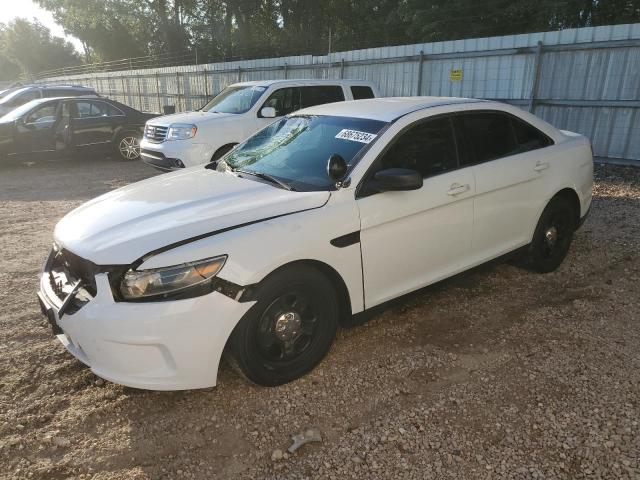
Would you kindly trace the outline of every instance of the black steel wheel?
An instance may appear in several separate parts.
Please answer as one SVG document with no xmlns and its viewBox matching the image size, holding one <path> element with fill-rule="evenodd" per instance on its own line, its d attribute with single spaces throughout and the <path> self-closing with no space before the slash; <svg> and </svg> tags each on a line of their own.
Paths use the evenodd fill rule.
<svg viewBox="0 0 640 480">
<path fill-rule="evenodd" d="M 527 256 L 527 264 L 532 270 L 542 273 L 546 273 L 556 270 L 566 257 L 572 240 L 573 234 L 577 226 L 575 221 L 576 215 L 570 202 L 562 197 L 555 197 L 549 203 L 543 212 L 537 225 Z"/>
<path fill-rule="evenodd" d="M 228 350 L 231 360 L 248 379 L 260 385 L 273 386 L 289 382 L 304 375 L 315 367 L 327 353 L 334 339 L 338 323 L 339 309 L 335 291 L 328 279 L 319 270 L 306 266 L 295 266 L 272 274 L 260 285 L 256 294 L 256 303 L 241 320 L 234 330 L 229 341 Z"/>
</svg>

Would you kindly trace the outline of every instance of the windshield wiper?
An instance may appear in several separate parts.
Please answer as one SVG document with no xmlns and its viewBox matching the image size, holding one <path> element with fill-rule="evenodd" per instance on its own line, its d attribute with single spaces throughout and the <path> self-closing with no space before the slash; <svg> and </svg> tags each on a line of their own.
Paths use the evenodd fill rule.
<svg viewBox="0 0 640 480">
<path fill-rule="evenodd" d="M 268 181 L 273 184 L 275 184 L 284 189 L 288 191 L 295 191 L 295 189 L 290 185 L 282 181 L 271 175 L 265 173 L 259 172 L 250 171 L 235 169 L 231 171 L 235 173 L 245 174 L 257 177 Z"/>
</svg>

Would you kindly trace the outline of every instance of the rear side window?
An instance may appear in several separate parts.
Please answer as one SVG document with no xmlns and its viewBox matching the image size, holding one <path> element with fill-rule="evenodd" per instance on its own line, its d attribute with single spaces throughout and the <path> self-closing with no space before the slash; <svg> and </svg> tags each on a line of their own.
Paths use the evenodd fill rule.
<svg viewBox="0 0 640 480">
<path fill-rule="evenodd" d="M 111 116 L 110 112 L 112 107 L 110 105 L 103 102 L 81 101 L 76 101 L 76 114 L 75 118 L 87 118 L 104 117 Z"/>
<path fill-rule="evenodd" d="M 510 115 L 497 112 L 481 112 L 460 115 L 457 120 L 460 129 L 470 151 L 468 155 L 461 156 L 464 164 L 485 162 L 515 154 L 520 153 L 515 138 Z"/>
<path fill-rule="evenodd" d="M 547 135 L 546 135 L 531 125 L 522 120 L 512 117 L 512 122 L 518 145 L 518 149 L 520 153 L 546 147 L 554 143 Z"/>
<path fill-rule="evenodd" d="M 345 100 L 344 93 L 341 86 L 320 85 L 322 86 L 310 86 L 301 88 L 302 104 L 302 108 L 329 103 L 343 101 Z"/>
<path fill-rule="evenodd" d="M 367 86 L 351 86 L 351 92 L 354 100 L 367 99 L 375 98 L 372 88 Z"/>
<path fill-rule="evenodd" d="M 447 117 L 442 117 L 417 124 L 400 134 L 397 140 L 383 156 L 381 162 L 381 169 L 394 168 L 404 168 L 416 170 L 421 173 L 424 178 L 457 168 L 457 162 L 456 149 L 451 119 Z"/>
<path fill-rule="evenodd" d="M 53 88 L 51 89 L 45 89 L 44 91 L 45 97 L 51 98 L 58 97 L 76 96 L 76 94 L 74 90 L 68 89 L 59 89 Z"/>
</svg>

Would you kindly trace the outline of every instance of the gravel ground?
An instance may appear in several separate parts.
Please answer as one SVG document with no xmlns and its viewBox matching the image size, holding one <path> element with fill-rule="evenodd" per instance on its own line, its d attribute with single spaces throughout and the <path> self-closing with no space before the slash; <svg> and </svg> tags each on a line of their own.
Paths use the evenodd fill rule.
<svg viewBox="0 0 640 480">
<path fill-rule="evenodd" d="M 72 357 L 54 339 L 36 304 L 37 274 L 51 243 L 53 227 L 62 215 L 85 200 L 122 185 L 155 174 L 145 166 L 104 159 L 13 164 L 0 169 L 0 306 L 0 478 L 87 479 L 214 478 L 466 478 L 640 478 L 640 256 L 640 170 L 618 167 L 599 168 L 591 217 L 576 236 L 567 260 L 555 274 L 535 275 L 508 263 L 488 265 L 402 299 L 379 311 L 364 325 L 340 331 L 331 353 L 314 372 L 291 384 L 269 389 L 250 385 L 223 364 L 218 387 L 206 390 L 167 393 L 139 391 L 102 381 Z M 289 455 L 290 436 L 312 427 L 319 428 L 323 442 L 308 444 Z"/>
</svg>

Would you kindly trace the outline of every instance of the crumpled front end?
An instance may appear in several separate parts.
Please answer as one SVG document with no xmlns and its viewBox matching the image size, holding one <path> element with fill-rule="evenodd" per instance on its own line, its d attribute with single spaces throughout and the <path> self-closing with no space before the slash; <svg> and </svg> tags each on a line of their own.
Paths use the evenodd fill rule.
<svg viewBox="0 0 640 480">
<path fill-rule="evenodd" d="M 215 387 L 219 362 L 227 339 L 236 324 L 254 303 L 240 302 L 218 291 L 194 298 L 154 302 L 119 302 L 113 297 L 108 268 L 97 266 L 67 251 L 53 250 L 41 274 L 39 296 L 41 308 L 49 320 L 59 340 L 71 354 L 90 367 L 95 374 L 110 381 L 132 387 L 156 390 L 175 390 Z"/>
</svg>

